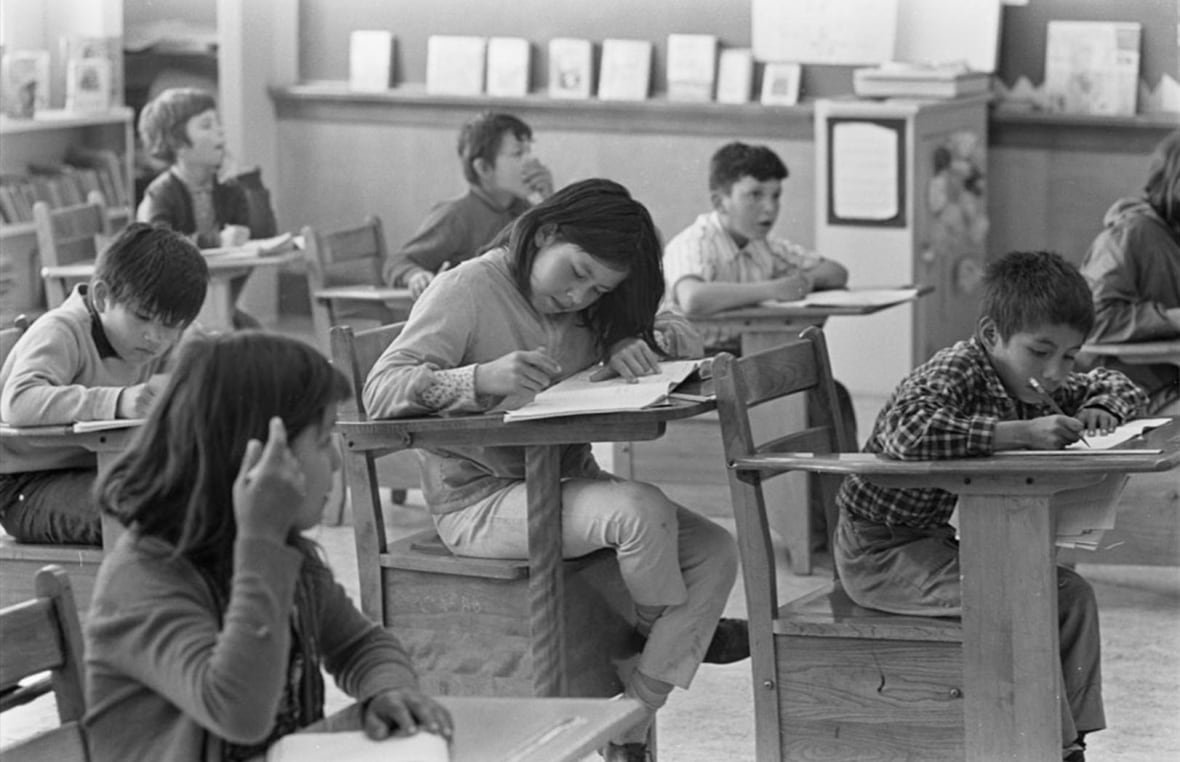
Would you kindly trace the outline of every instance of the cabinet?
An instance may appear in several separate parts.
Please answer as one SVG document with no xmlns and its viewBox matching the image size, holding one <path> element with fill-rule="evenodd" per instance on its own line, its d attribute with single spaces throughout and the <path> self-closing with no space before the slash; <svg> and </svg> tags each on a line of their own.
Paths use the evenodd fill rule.
<svg viewBox="0 0 1180 762">
<path fill-rule="evenodd" d="M 972 334 L 977 319 L 989 226 L 986 187 L 988 132 L 987 96 L 940 101 L 819 100 L 815 105 L 816 249 L 848 267 L 852 287 L 931 285 L 935 291 L 912 304 L 885 310 L 869 318 L 832 318 L 825 327 L 834 374 L 855 394 L 885 397 L 912 368 L 928 359 L 934 352 Z"/>
<path fill-rule="evenodd" d="M 13 119 L 0 116 L 0 170 L 6 179 L 27 175 L 30 163 L 41 165 L 63 165 L 72 148 L 114 152 L 114 168 L 119 176 L 116 186 L 122 193 L 105 193 L 108 212 L 117 227 L 133 218 L 132 180 L 133 114 L 130 108 L 117 108 L 106 112 L 82 113 L 48 110 L 40 112 L 32 119 Z M 8 325 L 18 313 L 38 313 L 44 309 L 34 226 L 31 221 L 0 224 L 0 325 Z"/>
</svg>

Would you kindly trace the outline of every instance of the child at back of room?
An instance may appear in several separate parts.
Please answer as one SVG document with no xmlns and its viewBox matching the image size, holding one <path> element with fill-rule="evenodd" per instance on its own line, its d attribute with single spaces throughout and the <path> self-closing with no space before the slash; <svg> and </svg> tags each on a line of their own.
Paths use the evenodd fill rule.
<svg viewBox="0 0 1180 762">
<path fill-rule="evenodd" d="M 1075 266 L 1049 252 L 1012 252 L 988 266 L 976 335 L 940 351 L 901 382 L 880 413 L 864 450 L 906 460 L 981 456 L 1004 450 L 1062 448 L 1089 432 L 1110 430 L 1143 409 L 1147 396 L 1120 372 L 1104 369 L 1075 373 L 1074 361 L 1095 320 L 1089 289 Z M 845 479 L 837 498 L 839 520 L 833 543 L 837 572 L 849 597 L 860 605 L 895 613 L 928 616 L 959 616 L 962 603 L 958 543 L 951 519 L 957 496 L 937 488 L 887 488 L 854 475 Z M 1092 587 L 1071 568 L 1057 567 L 1062 681 L 1063 757 L 1071 762 L 1084 761 L 1084 734 L 1106 727 L 1101 691 L 1098 613 Z M 1033 381 L 1051 396 L 1062 415 L 1038 393 Z"/>
<path fill-rule="evenodd" d="M 175 232 L 135 222 L 119 234 L 99 256 L 90 282 L 76 287 L 64 303 L 35 320 L 15 346 L 0 372 L 0 421 L 15 426 L 71 425 L 75 422 L 143 417 L 163 384 L 171 351 L 201 309 L 209 276 L 205 260 L 191 243 Z M 14 437 L 0 438 L 0 523 L 10 535 L 23 542 L 101 545 L 101 521 L 90 495 L 97 473 L 96 454 L 79 445 L 31 446 Z"/>
<path fill-rule="evenodd" d="M 365 384 L 365 406 L 373 418 L 514 408 L 551 383 L 601 362 L 596 378 L 619 374 L 629 379 L 655 371 L 662 356 L 699 357 L 702 345 L 692 328 L 677 315 L 657 313 L 663 287 L 658 237 L 646 208 L 615 182 L 595 179 L 573 183 L 526 212 L 483 255 L 441 274 L 415 305 L 405 329 L 376 362 Z M 687 688 L 701 662 L 730 662 L 749 655 L 746 623 L 742 620 L 719 620 L 736 575 L 736 544 L 724 528 L 672 501 L 655 485 L 619 479 L 599 469 L 586 443 L 563 447 L 561 492 L 564 557 L 576 557 L 607 546 L 616 550 L 621 574 L 635 604 L 640 639 L 647 638 L 633 673 L 623 675 L 626 694 L 640 700 L 648 711 L 647 720 L 614 740 L 605 753 L 609 760 L 645 760 L 647 729 L 674 686 Z M 474 557 L 521 558 L 528 557 L 524 448 L 467 446 L 421 450 L 423 487 L 440 537 L 455 554 Z"/>
<path fill-rule="evenodd" d="M 165 226 L 191 237 L 200 249 L 240 246 L 251 238 L 249 208 L 246 192 L 235 180 L 222 181 L 218 175 L 226 159 L 226 140 L 214 96 L 206 91 L 194 88 L 170 88 L 162 92 L 145 106 L 139 115 L 138 130 L 145 149 L 151 157 L 168 165 L 148 186 L 137 210 L 137 219 L 142 222 Z M 233 318 L 235 328 L 260 328 L 257 319 L 236 309 Z M 249 275 L 242 275 L 231 280 L 232 295 L 236 301 Z"/>
<path fill-rule="evenodd" d="M 548 168 L 531 155 L 532 131 L 522 120 L 510 114 L 486 110 L 462 127 L 458 142 L 458 153 L 469 189 L 462 196 L 444 201 L 434 206 L 409 241 L 397 252 L 391 254 L 384 268 L 385 281 L 389 286 L 409 288 L 414 299 L 418 297 L 439 271 L 475 256 L 506 226 L 537 201 L 547 198 L 553 193 L 553 179 Z"/>
<path fill-rule="evenodd" d="M 348 398 L 348 382 L 314 348 L 292 338 L 249 331 L 192 340 L 138 440 L 104 474 L 95 491 L 102 510 L 116 516 L 129 529 L 101 565 L 85 627 L 87 734 L 94 762 L 241 760 L 264 754 L 270 743 L 323 717 L 322 665 L 360 703 L 363 728 L 374 739 L 426 730 L 451 737 L 451 722 L 447 711 L 420 691 L 406 653 L 395 636 L 359 613 L 330 571 L 318 546 L 300 533 L 316 526 L 341 460 L 332 435 L 338 401 Z"/>
</svg>

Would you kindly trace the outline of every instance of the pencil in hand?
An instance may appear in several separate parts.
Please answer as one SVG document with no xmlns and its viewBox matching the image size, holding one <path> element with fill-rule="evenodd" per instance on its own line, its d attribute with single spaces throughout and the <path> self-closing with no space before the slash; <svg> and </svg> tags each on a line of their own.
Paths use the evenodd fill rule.
<svg viewBox="0 0 1180 762">
<path fill-rule="evenodd" d="M 1028 380 L 1028 385 L 1038 396 L 1043 403 L 1049 407 L 1057 415 L 1072 417 L 1067 415 L 1056 402 L 1036 379 L 1030 377 Z M 1090 446 L 1089 442 L 1083 436 L 1079 435 L 1079 441 L 1086 446 Z"/>
</svg>

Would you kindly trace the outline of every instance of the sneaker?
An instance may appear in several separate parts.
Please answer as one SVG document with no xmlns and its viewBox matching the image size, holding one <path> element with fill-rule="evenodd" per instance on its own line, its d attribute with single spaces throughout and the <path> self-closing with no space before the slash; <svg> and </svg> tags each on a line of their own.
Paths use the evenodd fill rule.
<svg viewBox="0 0 1180 762">
<path fill-rule="evenodd" d="M 727 664 L 748 658 L 750 654 L 748 623 L 746 619 L 722 618 L 719 622 L 703 659 L 704 663 L 719 664 Z"/>
<path fill-rule="evenodd" d="M 620 744 L 610 743 L 599 752 L 606 762 L 653 762 L 647 743 L 635 742 Z"/>
</svg>

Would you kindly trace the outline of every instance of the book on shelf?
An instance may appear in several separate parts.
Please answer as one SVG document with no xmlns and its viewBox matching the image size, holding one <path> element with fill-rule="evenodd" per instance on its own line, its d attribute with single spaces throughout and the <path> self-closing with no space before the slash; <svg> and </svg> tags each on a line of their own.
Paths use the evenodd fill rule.
<svg viewBox="0 0 1180 762">
<path fill-rule="evenodd" d="M 487 39 L 483 37 L 465 36 L 431 35 L 428 40 L 426 89 L 429 94 L 442 95 L 478 95 L 483 93 L 485 72 Z"/>
<path fill-rule="evenodd" d="M 528 94 L 530 87 L 530 73 L 531 45 L 525 38 L 503 37 L 493 37 L 487 42 L 486 89 L 488 95 L 502 97 L 522 97 Z"/>
<path fill-rule="evenodd" d="M 84 58 L 71 60 L 67 64 L 65 109 L 69 111 L 82 112 L 108 111 L 111 107 L 110 86 L 111 75 L 111 62 L 103 58 Z"/>
<path fill-rule="evenodd" d="M 753 65 L 752 50 L 748 48 L 729 48 L 722 50 L 719 57 L 716 100 L 720 103 L 741 104 L 750 102 L 753 77 Z"/>
<path fill-rule="evenodd" d="M 696 372 L 701 376 L 708 374 L 712 363 L 707 360 L 662 361 L 659 374 L 641 376 L 632 384 L 619 377 L 601 381 L 590 381 L 591 376 L 602 369 L 597 365 L 571 376 L 538 393 L 533 400 L 515 410 L 506 412 L 504 422 L 532 420 L 565 416 L 632 411 L 667 403 L 670 395 Z"/>
<path fill-rule="evenodd" d="M 73 166 L 94 169 L 98 174 L 102 192 L 108 206 L 129 206 L 131 202 L 131 194 L 128 188 L 129 180 L 125 175 L 124 159 L 115 150 L 74 144 L 67 151 L 64 159 L 65 163 Z"/>
<path fill-rule="evenodd" d="M 669 34 L 667 45 L 667 95 L 670 100 L 685 101 L 712 101 L 716 76 L 716 63 L 718 42 L 716 35 L 700 34 Z"/>
<path fill-rule="evenodd" d="M 1052 20 L 1047 23 L 1044 94 L 1053 110 L 1066 113 L 1133 116 L 1137 110 L 1139 76 L 1141 24 L 1132 22 L 1067 21 Z"/>
<path fill-rule="evenodd" d="M 394 70 L 395 36 L 387 30 L 353 30 L 350 34 L 349 57 L 349 90 L 365 92 L 379 92 L 387 90 L 392 86 Z"/>
<path fill-rule="evenodd" d="M 78 60 L 101 60 L 107 62 L 110 73 L 108 88 L 109 95 L 106 100 L 106 109 L 124 104 L 123 38 L 119 35 L 106 36 L 76 35 L 63 35 L 60 39 L 61 61 L 65 62 L 64 81 L 55 81 L 54 86 L 67 92 L 67 110 L 69 87 L 69 63 Z"/>
<path fill-rule="evenodd" d="M 597 97 L 602 100 L 629 101 L 638 101 L 647 100 L 649 93 L 653 45 L 650 41 L 631 39 L 612 39 L 603 40 L 601 64 L 597 93 Z"/>
<path fill-rule="evenodd" d="M 869 98 L 918 98 L 947 99 L 987 93 L 991 90 L 991 75 L 986 72 L 968 70 L 958 65 L 935 66 L 891 63 L 876 67 L 854 69 L 853 78 L 854 93 L 858 96 Z"/>
<path fill-rule="evenodd" d="M 551 98 L 580 99 L 588 99 L 592 91 L 593 69 L 593 45 L 588 39 L 556 38 L 549 41 L 549 72 L 548 93 Z"/>
<path fill-rule="evenodd" d="M 50 92 L 50 56 L 48 50 L 14 50 L 3 54 L 0 58 L 0 98 L 4 115 L 19 118 L 33 118 L 36 112 L 48 108 Z"/>
</svg>

